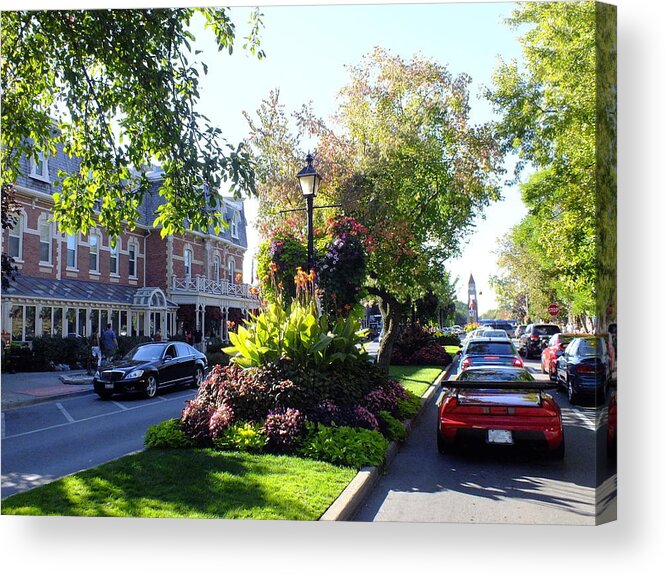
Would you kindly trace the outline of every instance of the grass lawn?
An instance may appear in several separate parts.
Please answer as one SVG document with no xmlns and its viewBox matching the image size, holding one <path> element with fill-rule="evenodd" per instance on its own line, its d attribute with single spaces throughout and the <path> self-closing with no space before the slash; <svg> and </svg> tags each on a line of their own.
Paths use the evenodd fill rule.
<svg viewBox="0 0 666 575">
<path fill-rule="evenodd" d="M 408 366 L 390 366 L 389 371 L 389 376 L 397 380 L 408 390 L 420 397 L 425 393 L 428 388 L 435 380 L 442 371 L 442 369 L 438 367 Z"/>
<path fill-rule="evenodd" d="M 8 498 L 2 501 L 2 514 L 77 516 L 92 516 L 178 518 L 317 520 L 357 473 L 355 469 L 338 467 L 328 463 L 288 456 L 258 455 L 202 449 L 179 449 L 169 450 L 149 449 Z"/>
</svg>

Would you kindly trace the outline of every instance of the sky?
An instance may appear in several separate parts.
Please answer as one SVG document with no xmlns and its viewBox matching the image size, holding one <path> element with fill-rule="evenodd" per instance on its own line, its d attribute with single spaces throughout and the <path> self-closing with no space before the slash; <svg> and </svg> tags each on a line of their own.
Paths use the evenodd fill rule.
<svg viewBox="0 0 666 575">
<path fill-rule="evenodd" d="M 318 115 L 326 119 L 337 109 L 337 93 L 349 81 L 346 66 L 359 64 L 363 56 L 379 45 L 406 59 L 419 54 L 445 65 L 455 75 L 466 73 L 473 79 L 469 90 L 472 122 L 486 121 L 493 116 L 489 106 L 480 96 L 480 88 L 491 84 L 491 75 L 501 56 L 506 62 L 521 55 L 516 33 L 501 20 L 510 14 L 514 5 L 510 3 L 450 4 L 407 4 L 308 6 L 266 6 L 262 8 L 264 28 L 261 33 L 261 47 L 266 53 L 266 59 L 258 60 L 242 49 L 242 37 L 248 32 L 244 24 L 250 12 L 248 7 L 231 8 L 231 16 L 238 26 L 238 41 L 232 56 L 217 53 L 212 36 L 199 25 L 195 25 L 196 45 L 208 66 L 208 73 L 201 83 L 201 111 L 219 125 L 228 141 L 235 143 L 248 135 L 248 126 L 241 112 L 254 113 L 271 89 L 278 88 L 286 111 L 291 112 L 310 102 Z M 458 292 L 460 300 L 466 301 L 468 277 L 473 274 L 476 281 L 480 313 L 495 307 L 495 297 L 487 278 L 497 272 L 494 251 L 498 238 L 521 219 L 526 211 L 515 188 L 505 188 L 503 201 L 491 205 L 485 212 L 486 220 L 479 220 L 460 257 L 449 262 L 447 266 L 453 277 L 459 277 Z M 258 236 L 252 230 L 256 208 L 248 201 L 249 235 L 250 245 L 245 267 L 245 278 L 251 277 L 251 262 Z"/>
</svg>

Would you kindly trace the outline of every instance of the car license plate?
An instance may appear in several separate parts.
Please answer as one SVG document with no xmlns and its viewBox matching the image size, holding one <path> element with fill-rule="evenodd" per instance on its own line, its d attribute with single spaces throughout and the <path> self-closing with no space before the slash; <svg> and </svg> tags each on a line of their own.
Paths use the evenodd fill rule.
<svg viewBox="0 0 666 575">
<path fill-rule="evenodd" d="M 494 430 L 490 429 L 492 430 L 488 430 L 488 443 L 497 444 L 513 444 L 512 432 L 508 430 Z"/>
<path fill-rule="evenodd" d="M 105 389 L 112 389 L 114 388 L 114 384 L 112 383 L 106 383 L 105 385 Z"/>
</svg>

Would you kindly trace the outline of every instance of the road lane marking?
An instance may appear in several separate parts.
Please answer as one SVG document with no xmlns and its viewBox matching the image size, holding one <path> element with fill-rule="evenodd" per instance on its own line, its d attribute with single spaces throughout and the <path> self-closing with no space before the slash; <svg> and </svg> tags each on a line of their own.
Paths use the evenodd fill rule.
<svg viewBox="0 0 666 575">
<path fill-rule="evenodd" d="M 8 439 L 22 437 L 62 427 L 79 423 L 82 423 L 105 417 L 122 413 L 122 409 L 118 411 L 110 412 L 89 417 L 77 420 L 73 420 L 70 422 L 58 424 L 21 433 L 6 436 L 3 438 Z M 129 407 L 125 407 L 125 411 L 130 411 L 150 407 L 158 404 L 152 403 Z M 168 399 L 165 401 L 174 401 L 183 400 L 183 395 L 172 399 Z"/>
<path fill-rule="evenodd" d="M 122 410 L 128 410 L 129 408 L 122 404 L 116 401 L 113 401 L 111 402 Z"/>
<path fill-rule="evenodd" d="M 61 403 L 57 402 L 56 405 L 57 407 L 65 417 L 69 423 L 73 423 L 76 421 L 67 411 L 63 406 Z"/>
</svg>

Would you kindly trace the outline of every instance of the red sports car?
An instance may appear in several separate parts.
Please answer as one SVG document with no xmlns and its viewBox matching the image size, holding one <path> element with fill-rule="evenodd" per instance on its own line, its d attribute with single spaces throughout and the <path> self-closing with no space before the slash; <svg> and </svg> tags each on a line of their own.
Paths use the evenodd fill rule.
<svg viewBox="0 0 666 575">
<path fill-rule="evenodd" d="M 548 373 L 549 377 L 551 381 L 556 381 L 556 363 L 559 356 L 563 354 L 565 348 L 576 335 L 575 334 L 557 333 L 551 337 L 547 345 L 542 352 L 541 357 L 541 369 L 542 373 Z"/>
<path fill-rule="evenodd" d="M 448 453 L 465 444 L 480 444 L 506 446 L 524 446 L 544 449 L 554 459 L 562 459 L 566 450 L 560 409 L 554 398 L 544 391 L 554 384 L 538 381 L 524 368 L 482 366 L 465 369 L 444 391 L 439 403 L 437 426 L 437 443 L 440 453 Z"/>
</svg>

